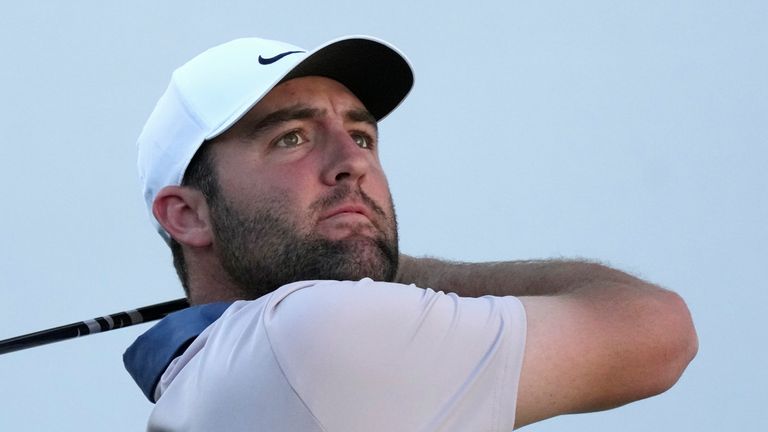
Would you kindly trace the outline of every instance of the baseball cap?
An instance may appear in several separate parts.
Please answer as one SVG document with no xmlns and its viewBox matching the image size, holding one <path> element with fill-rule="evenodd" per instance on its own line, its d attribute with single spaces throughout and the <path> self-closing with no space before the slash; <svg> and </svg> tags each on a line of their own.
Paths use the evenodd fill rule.
<svg viewBox="0 0 768 432">
<path fill-rule="evenodd" d="M 304 76 L 320 76 L 333 79 L 345 85 L 377 120 L 381 120 L 399 105 L 409 92 L 413 84 L 412 68 L 404 55 L 387 42 L 367 36 L 349 36 L 330 41 L 311 51 L 283 42 L 258 38 L 237 39 L 206 50 L 174 71 L 167 89 L 157 102 L 138 139 L 138 168 L 145 202 L 154 226 L 166 242 L 171 239 L 152 214 L 152 205 L 159 190 L 168 185 L 180 185 L 188 164 L 203 143 L 223 133 L 240 119 L 274 87 L 283 81 Z"/>
</svg>

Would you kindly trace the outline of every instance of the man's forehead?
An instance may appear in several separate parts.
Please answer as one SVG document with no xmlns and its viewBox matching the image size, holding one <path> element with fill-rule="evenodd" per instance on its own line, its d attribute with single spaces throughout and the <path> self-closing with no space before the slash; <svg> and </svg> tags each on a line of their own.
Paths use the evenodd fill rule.
<svg viewBox="0 0 768 432">
<path fill-rule="evenodd" d="M 280 83 L 267 93 L 254 107 L 272 104 L 281 104 L 288 105 L 296 103 L 307 103 L 314 98 L 329 98 L 335 101 L 341 101 L 350 104 L 357 105 L 357 108 L 364 108 L 364 104 L 360 100 L 352 91 L 343 84 L 333 79 L 320 76 L 304 76 L 290 79 Z"/>
<path fill-rule="evenodd" d="M 377 121 L 374 116 L 370 114 L 358 97 L 342 84 L 337 81 L 327 78 L 315 76 L 309 76 L 290 79 L 277 85 L 260 100 L 241 120 L 256 121 L 277 112 L 302 112 L 303 117 L 318 117 L 329 113 L 329 109 L 335 110 L 339 114 L 353 121 L 360 121 L 376 125 Z"/>
</svg>

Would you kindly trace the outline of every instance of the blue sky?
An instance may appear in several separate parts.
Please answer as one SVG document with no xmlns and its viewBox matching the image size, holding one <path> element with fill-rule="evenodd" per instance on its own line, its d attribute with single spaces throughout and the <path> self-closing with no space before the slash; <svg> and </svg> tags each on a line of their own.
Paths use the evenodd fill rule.
<svg viewBox="0 0 768 432">
<path fill-rule="evenodd" d="M 0 216 L 0 339 L 181 296 L 166 246 L 151 228 L 141 199 L 135 165 L 135 139 L 175 67 L 212 45 L 243 36 L 265 36 L 310 48 L 343 34 L 369 34 L 390 41 L 406 53 L 416 69 L 416 87 L 404 104 L 381 124 L 383 160 L 398 211 L 403 252 L 469 261 L 580 257 L 602 261 L 680 292 L 689 304 L 699 332 L 701 350 L 676 387 L 661 396 L 602 413 L 561 417 L 527 427 L 531 431 L 767 430 L 765 415 L 768 353 L 763 343 L 768 285 L 764 276 L 768 254 L 768 120 L 768 3 L 758 1 L 532 2 L 367 2 L 301 0 L 292 2 L 65 2 L 24 2 L 5 7 L 0 20 L 0 95 L 0 184 L 5 185 Z M 122 351 L 145 327 L 139 327 L 0 356 L 0 430 L 142 430 L 151 407 L 121 367 Z"/>
</svg>

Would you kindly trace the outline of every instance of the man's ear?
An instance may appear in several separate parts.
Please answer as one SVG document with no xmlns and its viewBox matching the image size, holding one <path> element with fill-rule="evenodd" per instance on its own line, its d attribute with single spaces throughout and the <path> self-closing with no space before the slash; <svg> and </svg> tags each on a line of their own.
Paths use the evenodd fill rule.
<svg viewBox="0 0 768 432">
<path fill-rule="evenodd" d="M 210 245 L 213 240 L 213 235 L 210 220 L 210 214 L 206 199 L 200 191 L 192 188 L 179 186 L 166 186 L 157 193 L 152 209 L 155 217 L 163 228 L 179 243 L 194 247 L 204 247 Z"/>
</svg>

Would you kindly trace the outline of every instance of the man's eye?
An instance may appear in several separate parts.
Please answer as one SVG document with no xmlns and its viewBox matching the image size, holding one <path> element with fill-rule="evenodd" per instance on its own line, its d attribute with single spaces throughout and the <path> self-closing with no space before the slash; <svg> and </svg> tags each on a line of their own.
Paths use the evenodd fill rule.
<svg viewBox="0 0 768 432">
<path fill-rule="evenodd" d="M 372 138 L 365 134 L 356 133 L 352 134 L 352 138 L 358 146 L 365 149 L 369 149 L 373 147 L 374 143 Z"/>
<path fill-rule="evenodd" d="M 275 146 L 285 148 L 294 147 L 298 145 L 302 144 L 306 141 L 301 135 L 298 131 L 292 131 L 280 137 L 275 143 Z"/>
</svg>

